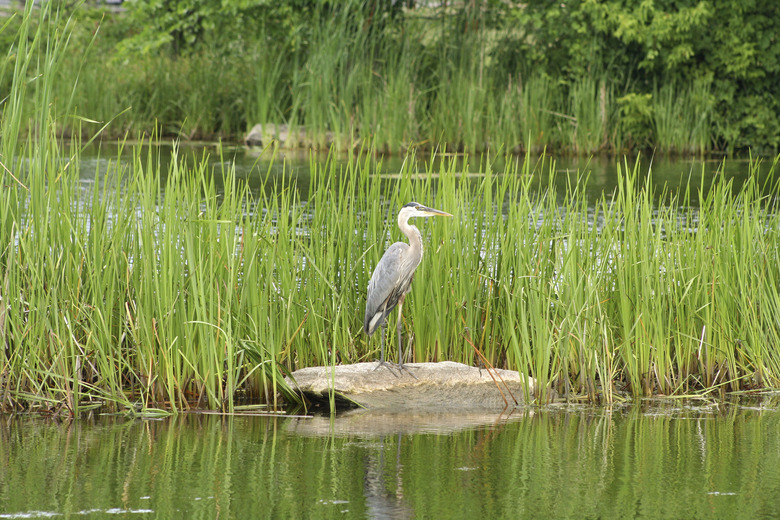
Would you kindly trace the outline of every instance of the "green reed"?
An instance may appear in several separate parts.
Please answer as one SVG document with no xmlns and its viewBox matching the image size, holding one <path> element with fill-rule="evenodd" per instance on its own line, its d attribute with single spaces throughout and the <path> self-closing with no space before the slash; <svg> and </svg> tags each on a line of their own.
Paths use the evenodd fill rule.
<svg viewBox="0 0 780 520">
<path fill-rule="evenodd" d="M 655 140 L 660 151 L 683 153 L 695 153 L 710 148 L 712 131 L 710 121 L 714 103 L 709 88 L 705 83 L 699 81 L 686 88 L 671 84 L 665 84 L 653 91 L 653 105 Z"/>
</svg>

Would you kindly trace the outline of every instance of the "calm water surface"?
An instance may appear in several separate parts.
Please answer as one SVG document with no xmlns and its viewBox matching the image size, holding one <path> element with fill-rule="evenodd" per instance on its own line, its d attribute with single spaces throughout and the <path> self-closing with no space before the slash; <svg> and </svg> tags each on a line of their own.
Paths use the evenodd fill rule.
<svg viewBox="0 0 780 520">
<path fill-rule="evenodd" d="M 773 406 L 655 404 L 608 409 L 567 407 L 502 414 L 422 415 L 352 414 L 298 419 L 243 416 L 188 415 L 162 420 L 136 420 L 101 415 L 70 422 L 5 416 L 0 424 L 0 518 L 115 517 L 158 518 L 448 518 L 778 518 L 780 506 L 780 409 Z"/>
<path fill-rule="evenodd" d="M 241 147 L 226 147 L 220 150 L 215 146 L 181 146 L 177 152 L 179 159 L 194 162 L 208 156 L 217 184 L 221 180 L 220 171 L 224 168 L 234 168 L 238 178 L 245 180 L 254 191 L 259 191 L 264 178 L 279 179 L 283 176 L 294 178 L 301 200 L 307 201 L 311 163 L 324 164 L 329 160 L 327 154 L 311 154 L 305 151 L 273 154 L 270 150 L 262 153 Z M 690 158 L 639 157 L 639 173 L 643 178 L 651 170 L 654 186 L 676 193 L 685 186 L 692 186 L 694 196 L 692 203 L 697 203 L 695 195 L 700 186 L 706 190 L 719 175 L 733 180 L 735 188 L 741 186 L 748 177 L 748 159 Z M 579 177 L 587 177 L 586 189 L 582 193 L 592 204 L 604 194 L 610 194 L 616 189 L 618 162 L 624 171 L 634 167 L 636 158 L 601 157 L 590 158 L 568 157 L 547 157 L 543 162 L 535 159 L 532 169 L 537 185 L 542 189 L 547 189 L 550 172 L 554 174 L 552 185 L 561 197 L 566 192 L 567 186 Z M 455 171 L 473 176 L 474 183 L 479 183 L 488 166 L 486 157 L 441 156 L 434 159 L 434 164 L 430 166 L 430 154 L 421 153 L 416 159 L 417 163 L 411 170 L 425 173 L 429 168 L 434 172 L 448 170 L 451 162 L 456 161 Z M 116 163 L 116 147 L 103 143 L 101 149 L 89 148 L 81 157 L 81 176 L 87 187 L 99 176 L 103 175 L 111 162 Z M 371 171 L 383 182 L 394 182 L 406 159 L 402 155 L 371 159 Z M 165 145 L 154 148 L 153 155 L 159 156 L 163 173 L 167 170 L 173 148 Z M 490 159 L 490 168 L 495 173 L 505 172 L 505 158 Z M 763 180 L 772 163 L 772 158 L 766 158 L 759 169 Z M 336 172 L 348 161 L 346 156 L 335 155 Z M 131 146 L 126 146 L 120 160 L 131 161 Z M 523 157 L 514 157 L 509 160 L 522 162 Z"/>
</svg>

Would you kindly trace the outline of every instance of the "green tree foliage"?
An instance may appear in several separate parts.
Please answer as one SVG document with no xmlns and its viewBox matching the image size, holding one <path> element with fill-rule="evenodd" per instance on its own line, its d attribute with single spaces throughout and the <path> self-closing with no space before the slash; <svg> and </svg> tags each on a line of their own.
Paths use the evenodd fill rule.
<svg viewBox="0 0 780 520">
<path fill-rule="evenodd" d="M 570 81 L 582 75 L 605 74 L 618 84 L 625 101 L 620 110 L 636 115 L 637 101 L 660 84 L 689 84 L 704 81 L 710 85 L 715 145 L 720 147 L 743 148 L 750 146 L 777 149 L 780 144 L 780 43 L 778 28 L 780 17 L 780 4 L 774 0 L 574 0 L 567 2 L 529 2 L 526 7 L 510 9 L 517 24 L 524 28 L 515 42 L 525 58 L 524 70 L 541 69 L 552 77 Z"/>
<path fill-rule="evenodd" d="M 205 48 L 216 48 L 223 51 L 240 49 L 241 44 L 255 43 L 253 37 L 259 27 L 272 28 L 275 35 L 284 40 L 294 42 L 305 26 L 305 19 L 311 8 L 310 2 L 299 0 L 289 0 L 282 2 L 271 0 L 134 0 L 126 4 L 131 17 L 140 31 L 124 41 L 121 49 L 122 53 L 168 51 L 175 55 L 189 54 L 201 51 Z"/>
<path fill-rule="evenodd" d="M 307 0 L 134 0 L 126 4 L 133 18 L 142 30 L 124 43 L 127 50 L 148 52 L 167 48 L 175 54 L 185 54 L 202 50 L 205 46 L 234 47 L 236 43 L 250 41 L 257 28 L 271 29 L 277 40 L 290 44 L 295 48 L 306 42 L 313 20 L 346 12 L 353 18 L 356 25 L 365 24 L 367 28 L 386 27 L 382 22 L 388 18 L 395 19 L 401 14 L 402 2 L 386 2 L 382 0 L 346 0 L 339 2 Z"/>
</svg>

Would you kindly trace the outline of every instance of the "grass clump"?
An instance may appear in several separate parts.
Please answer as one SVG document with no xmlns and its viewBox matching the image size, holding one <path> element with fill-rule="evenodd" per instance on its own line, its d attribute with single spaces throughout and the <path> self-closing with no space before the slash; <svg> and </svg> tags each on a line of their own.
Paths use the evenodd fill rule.
<svg viewBox="0 0 780 520">
<path fill-rule="evenodd" d="M 708 191 L 698 186 L 676 194 L 639 177 L 639 165 L 619 164 L 620 189 L 597 200 L 586 200 L 587 177 L 572 179 L 562 201 L 556 196 L 554 164 L 509 163 L 497 173 L 486 159 L 475 179 L 468 164 L 433 160 L 419 172 L 408 161 L 398 180 L 382 182 L 369 175 L 370 165 L 353 158 L 341 171 L 316 168 L 307 207 L 311 212 L 305 250 L 308 268 L 301 271 L 301 300 L 294 323 L 304 323 L 291 346 L 290 368 L 318 364 L 346 363 L 376 359 L 378 347 L 359 332 L 368 275 L 388 243 L 400 238 L 394 222 L 396 211 L 409 199 L 445 209 L 458 217 L 451 222 L 429 221 L 422 226 L 426 250 L 403 315 L 407 337 L 411 336 L 415 361 L 453 360 L 477 364 L 476 347 L 494 365 L 516 369 L 538 378 L 541 391 L 534 399 L 545 402 L 551 389 L 568 398 L 608 402 L 621 396 L 678 395 L 694 392 L 722 392 L 775 386 L 778 381 L 778 294 L 777 185 L 758 183 L 759 161 L 753 161 L 748 182 L 738 188 L 721 176 Z M 776 160 L 767 175 L 774 179 Z"/>
<path fill-rule="evenodd" d="M 777 184 L 758 184 L 759 160 L 750 164 L 751 174 L 742 187 L 720 177 L 711 188 L 672 193 L 638 177 L 639 165 L 621 164 L 619 189 L 596 200 L 585 199 L 586 177 L 571 178 L 563 199 L 556 195 L 555 163 L 507 162 L 500 172 L 486 158 L 474 176 L 468 162 L 434 156 L 419 171 L 411 154 L 397 178 L 378 178 L 372 153 L 355 154 L 345 163 L 313 163 L 305 201 L 289 174 L 266 175 L 256 193 L 237 181 L 230 166 L 209 167 L 208 157 L 184 158 L 176 147 L 167 170 L 151 147 L 136 146 L 131 160 L 105 159 L 90 186 L 78 181 L 79 151 L 71 151 L 68 161 L 52 160 L 42 172 L 31 162 L 30 176 L 6 190 L 0 215 L 3 364 L 2 392 L 4 407 L 64 407 L 72 413 L 98 402 L 122 409 L 207 407 L 231 410 L 242 397 L 270 402 L 287 388 L 282 376 L 296 368 L 376 360 L 379 346 L 360 332 L 368 278 L 388 243 L 401 238 L 394 217 L 403 204 L 413 199 L 454 213 L 457 219 L 421 223 L 426 251 L 404 310 L 405 339 L 411 341 L 413 361 L 453 360 L 475 365 L 483 355 L 491 364 L 525 372 L 540 382 L 534 401 L 546 402 L 554 391 L 571 400 L 610 401 L 624 397 L 734 391 L 777 386 L 779 375 L 780 250 L 778 238 Z M 396 344 L 391 330 L 387 348 Z"/>
</svg>

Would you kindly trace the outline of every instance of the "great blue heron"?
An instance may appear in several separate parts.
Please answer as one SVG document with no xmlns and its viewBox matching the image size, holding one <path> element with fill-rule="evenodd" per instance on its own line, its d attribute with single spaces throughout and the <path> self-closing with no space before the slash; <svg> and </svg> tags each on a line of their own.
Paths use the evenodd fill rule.
<svg viewBox="0 0 780 520">
<path fill-rule="evenodd" d="M 410 243 L 395 242 L 386 251 L 373 271 L 368 287 L 364 325 L 364 331 L 370 337 L 380 326 L 382 330 L 379 366 L 387 365 L 384 356 L 384 342 L 387 317 L 394 308 L 398 305 L 398 315 L 397 330 L 399 359 L 398 370 L 404 369 L 401 343 L 402 307 L 406 294 L 409 292 L 414 273 L 422 258 L 423 250 L 421 234 L 418 228 L 408 222 L 412 217 L 443 216 L 453 216 L 446 212 L 430 208 L 416 202 L 410 202 L 402 207 L 398 215 L 398 226 L 407 237 Z"/>
</svg>

